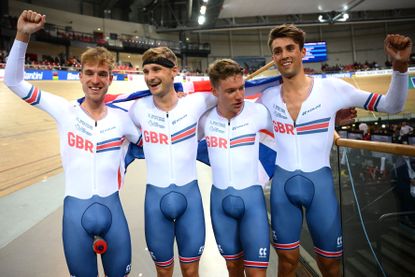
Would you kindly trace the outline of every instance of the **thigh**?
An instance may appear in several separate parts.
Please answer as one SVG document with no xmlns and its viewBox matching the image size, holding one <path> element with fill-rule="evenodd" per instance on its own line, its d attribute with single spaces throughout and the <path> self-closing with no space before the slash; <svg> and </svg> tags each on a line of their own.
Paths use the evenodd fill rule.
<svg viewBox="0 0 415 277">
<path fill-rule="evenodd" d="M 242 247 L 239 236 L 239 225 L 238 220 L 227 215 L 224 210 L 222 204 L 223 199 L 228 195 L 226 191 L 215 188 L 217 187 L 212 186 L 210 201 L 211 205 L 210 206 L 212 226 L 219 251 L 224 258 L 228 260 L 232 260 L 241 258 L 243 254 L 242 251 Z"/>
<path fill-rule="evenodd" d="M 186 197 L 187 207 L 184 213 L 176 220 L 175 231 L 178 248 L 181 262 L 193 262 L 199 260 L 204 248 L 205 238 L 205 224 L 203 207 L 200 193 L 197 182 L 193 182 L 180 189 L 180 192 Z"/>
<path fill-rule="evenodd" d="M 341 227 L 340 212 L 338 203 L 334 189 L 332 174 L 330 168 L 323 168 L 314 173 L 309 173 L 313 176 L 309 178 L 313 180 L 315 190 L 315 194 L 312 203 L 307 209 L 306 217 L 310 232 L 312 236 L 316 253 L 324 257 L 332 258 L 335 257 L 340 257 L 342 254 L 342 240 Z"/>
<path fill-rule="evenodd" d="M 118 195 L 112 199 L 108 199 L 106 206 L 110 209 L 112 216 L 112 223 L 110 228 L 104 237 L 109 246 L 108 250 L 101 256 L 105 273 L 108 277 L 117 276 L 123 276 L 128 275 L 131 269 L 131 240 L 127 222 Z"/>
<path fill-rule="evenodd" d="M 163 194 L 163 188 L 157 188 L 151 185 L 147 185 L 145 200 L 145 234 L 147 246 L 151 255 L 157 266 L 165 267 L 169 266 L 173 263 L 174 251 L 173 253 L 174 233 L 174 223 L 164 216 L 160 208 L 160 201 Z"/>
<path fill-rule="evenodd" d="M 302 210 L 302 206 L 293 204 L 288 197 L 285 188 L 287 182 L 294 174 L 294 173 L 286 171 L 277 166 L 272 180 L 270 201 L 271 207 L 271 222 L 273 242 L 274 248 L 281 250 L 290 250 L 299 247 L 299 242 L 303 217 Z"/>
<path fill-rule="evenodd" d="M 242 191 L 241 194 L 245 204 L 245 213 L 240 222 L 240 235 L 243 247 L 244 255 L 244 263 L 245 267 L 262 268 L 267 268 L 269 259 L 269 250 L 270 244 L 268 219 L 263 191 L 261 186 L 256 185 Z"/>
<path fill-rule="evenodd" d="M 70 274 L 73 276 L 85 277 L 98 275 L 96 254 L 92 250 L 93 239 L 84 229 L 81 222 L 83 213 L 87 207 L 82 200 L 67 196 L 64 201 L 63 220 L 63 228 L 62 232 L 64 251 L 66 260 Z"/>
</svg>

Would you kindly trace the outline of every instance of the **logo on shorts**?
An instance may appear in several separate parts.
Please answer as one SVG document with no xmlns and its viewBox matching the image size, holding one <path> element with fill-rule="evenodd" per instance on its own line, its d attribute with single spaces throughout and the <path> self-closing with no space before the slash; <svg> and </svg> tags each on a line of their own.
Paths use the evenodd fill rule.
<svg viewBox="0 0 415 277">
<path fill-rule="evenodd" d="M 277 238 L 276 231 L 273 230 L 272 232 L 272 236 L 274 241 L 277 241 Z"/>
<path fill-rule="evenodd" d="M 217 245 L 217 246 L 221 254 L 222 253 L 224 252 L 220 244 Z"/>
<path fill-rule="evenodd" d="M 126 267 L 125 274 L 129 274 L 131 270 L 131 264 L 128 264 Z"/>
<path fill-rule="evenodd" d="M 202 254 L 204 250 L 204 246 L 201 246 L 199 249 L 198 254 L 201 255 Z"/>
<path fill-rule="evenodd" d="M 259 251 L 259 258 L 266 258 L 267 256 L 267 248 L 260 248 Z"/>
<path fill-rule="evenodd" d="M 155 259 L 156 261 L 156 257 L 152 251 L 149 251 L 150 254 L 154 261 Z"/>
<path fill-rule="evenodd" d="M 342 247 L 342 236 L 339 236 L 337 239 L 337 247 Z"/>
</svg>

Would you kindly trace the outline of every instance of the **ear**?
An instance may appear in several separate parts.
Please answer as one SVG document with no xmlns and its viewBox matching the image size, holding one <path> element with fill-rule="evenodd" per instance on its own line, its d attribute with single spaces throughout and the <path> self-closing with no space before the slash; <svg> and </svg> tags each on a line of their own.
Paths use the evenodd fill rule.
<svg viewBox="0 0 415 277">
<path fill-rule="evenodd" d="M 301 50 L 302 59 L 303 58 L 304 58 L 306 54 L 306 52 L 307 52 L 305 47 L 304 46 Z"/>
<path fill-rule="evenodd" d="M 218 97 L 218 93 L 217 89 L 213 86 L 212 85 L 211 91 L 214 96 Z"/>
<path fill-rule="evenodd" d="M 175 67 L 171 68 L 172 72 L 174 75 L 174 77 L 177 76 L 178 72 L 179 74 L 179 67 L 177 66 L 173 66 Z"/>
<path fill-rule="evenodd" d="M 109 76 L 109 85 L 111 85 L 113 80 L 114 74 L 113 76 L 112 71 Z"/>
</svg>

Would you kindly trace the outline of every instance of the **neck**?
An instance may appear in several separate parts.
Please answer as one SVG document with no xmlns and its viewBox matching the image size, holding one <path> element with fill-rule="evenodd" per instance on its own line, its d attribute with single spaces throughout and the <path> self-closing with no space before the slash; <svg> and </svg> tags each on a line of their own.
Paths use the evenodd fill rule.
<svg viewBox="0 0 415 277">
<path fill-rule="evenodd" d="M 311 78 L 307 76 L 306 76 L 303 71 L 302 73 L 292 77 L 293 78 L 287 78 L 283 77 L 283 82 L 282 84 L 283 92 L 286 96 L 294 94 L 303 94 L 307 92 L 311 82 Z"/>
<path fill-rule="evenodd" d="M 175 90 L 171 90 L 168 94 L 162 95 L 154 95 L 153 98 L 154 103 L 157 108 L 164 111 L 169 111 L 173 109 L 176 105 L 178 101 L 178 97 L 176 92 Z"/>
<path fill-rule="evenodd" d="M 87 112 L 89 116 L 95 120 L 99 120 L 103 118 L 106 114 L 107 108 L 104 102 L 101 102 L 99 103 L 86 99 L 82 102 L 81 106 L 85 112 Z"/>
</svg>

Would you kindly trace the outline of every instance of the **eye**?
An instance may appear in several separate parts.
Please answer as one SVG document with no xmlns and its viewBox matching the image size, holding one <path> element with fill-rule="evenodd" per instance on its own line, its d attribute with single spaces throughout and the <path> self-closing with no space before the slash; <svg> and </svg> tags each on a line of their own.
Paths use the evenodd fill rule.
<svg viewBox="0 0 415 277">
<path fill-rule="evenodd" d="M 281 48 L 274 48 L 273 53 L 275 55 L 277 55 L 281 53 Z"/>
<path fill-rule="evenodd" d="M 100 72 L 99 71 L 98 76 L 104 78 L 108 77 L 109 73 L 104 71 Z"/>
</svg>

